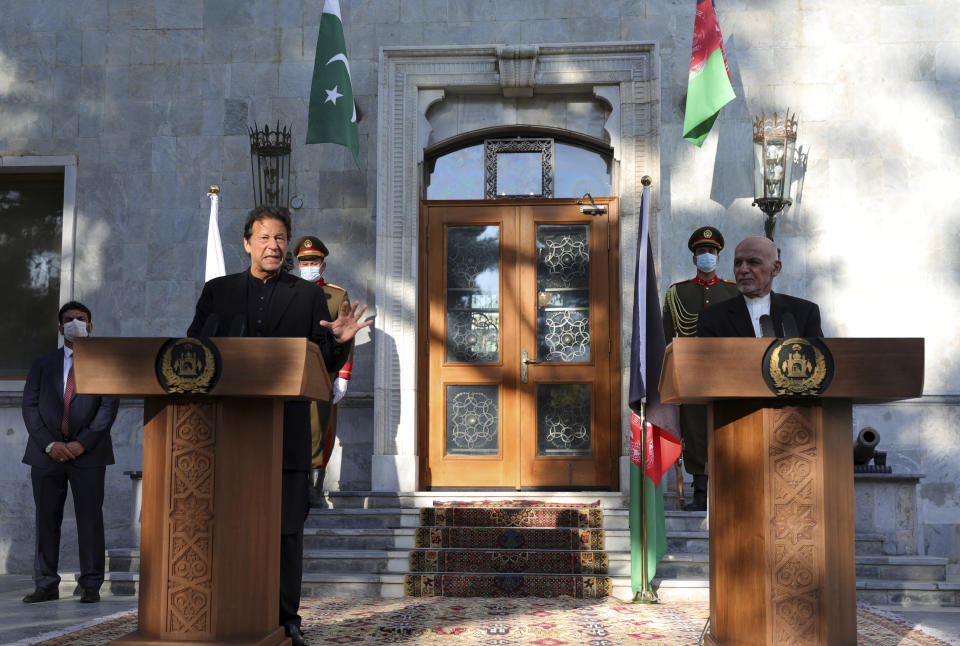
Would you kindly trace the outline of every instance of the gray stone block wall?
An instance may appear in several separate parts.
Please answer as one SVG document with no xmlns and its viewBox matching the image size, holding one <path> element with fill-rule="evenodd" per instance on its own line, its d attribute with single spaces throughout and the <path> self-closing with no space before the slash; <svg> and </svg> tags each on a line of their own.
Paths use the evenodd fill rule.
<svg viewBox="0 0 960 646">
<path fill-rule="evenodd" d="M 731 247 L 721 254 L 721 273 L 730 278 L 733 242 L 762 231 L 762 216 L 752 203 L 751 118 L 760 111 L 796 110 L 800 117 L 798 145 L 807 157 L 776 233 L 785 266 L 776 288 L 820 302 L 828 336 L 923 336 L 927 339 L 926 397 L 919 404 L 857 408 L 855 428 L 869 424 L 881 429 L 895 465 L 900 458 L 927 475 L 920 489 L 920 517 L 930 554 L 947 554 L 960 563 L 957 425 L 960 377 L 954 321 L 960 319 L 960 255 L 956 243 L 957 206 L 946 196 L 960 168 L 956 147 L 960 101 L 960 5 L 959 1 L 875 2 L 847 9 L 827 0 L 717 0 L 737 100 L 726 107 L 700 150 L 680 138 L 695 3 L 567 0 L 342 0 L 355 94 L 362 114 L 360 170 L 339 145 L 304 145 L 308 93 L 322 3 L 281 0 L 141 0 L 0 0 L 0 156 L 75 155 L 77 160 L 76 270 L 72 294 L 95 309 L 97 335 L 180 336 L 189 323 L 202 283 L 210 183 L 222 185 L 220 220 L 228 272 L 246 267 L 239 228 L 252 202 L 247 125 L 282 122 L 294 125 L 290 194 L 302 194 L 305 206 L 294 213 L 294 234 L 318 233 L 332 249 L 328 277 L 361 302 L 374 303 L 376 218 L 392 215 L 376 213 L 378 48 L 399 45 L 523 44 L 630 40 L 657 43 L 660 66 L 660 168 L 641 169 L 653 176 L 660 287 L 693 275 L 685 242 L 691 230 L 705 223 L 720 227 Z M 363 453 L 372 422 L 373 343 L 367 334 L 358 343 L 349 422 L 341 487 L 370 481 Z M 0 546 L 23 572 L 24 511 L 31 503 L 17 449 L 6 452 L 0 466 Z M 0 441 L 19 446 L 24 433 L 15 394 L 0 402 Z M 126 420 L 114 439 L 129 438 L 129 462 L 138 462 L 133 420 Z M 108 499 L 122 501 L 129 486 L 111 470 Z"/>
</svg>

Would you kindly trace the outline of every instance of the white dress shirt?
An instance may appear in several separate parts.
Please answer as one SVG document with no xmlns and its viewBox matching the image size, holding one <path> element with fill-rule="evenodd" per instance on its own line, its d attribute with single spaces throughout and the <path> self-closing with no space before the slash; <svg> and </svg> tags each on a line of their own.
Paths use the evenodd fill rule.
<svg viewBox="0 0 960 646">
<path fill-rule="evenodd" d="M 770 314 L 771 299 L 769 291 L 766 295 L 756 298 L 745 297 L 748 310 L 756 337 L 762 337 L 761 327 L 759 322 L 761 316 Z"/>
</svg>

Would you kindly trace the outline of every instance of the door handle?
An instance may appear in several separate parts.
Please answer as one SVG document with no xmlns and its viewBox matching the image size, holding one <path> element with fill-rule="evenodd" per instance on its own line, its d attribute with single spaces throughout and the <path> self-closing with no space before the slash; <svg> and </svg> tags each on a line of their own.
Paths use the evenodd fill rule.
<svg viewBox="0 0 960 646">
<path fill-rule="evenodd" d="M 528 364 L 538 364 L 543 362 L 538 360 L 530 359 L 526 350 L 521 350 L 521 379 L 522 383 L 528 383 Z"/>
</svg>

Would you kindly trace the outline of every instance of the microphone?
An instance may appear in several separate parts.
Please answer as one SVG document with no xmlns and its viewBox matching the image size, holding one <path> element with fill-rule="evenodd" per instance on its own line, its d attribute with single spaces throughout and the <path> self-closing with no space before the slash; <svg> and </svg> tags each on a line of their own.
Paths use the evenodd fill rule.
<svg viewBox="0 0 960 646">
<path fill-rule="evenodd" d="M 762 337 L 776 337 L 772 320 L 769 314 L 763 314 L 759 319 L 759 323 Z"/>
<path fill-rule="evenodd" d="M 215 312 L 208 316 L 202 328 L 199 337 L 209 337 L 215 335 L 219 325 L 219 315 Z"/>
<path fill-rule="evenodd" d="M 800 336 L 795 318 L 790 312 L 786 312 L 782 318 L 782 323 L 783 333 L 785 338 L 795 338 Z"/>
<path fill-rule="evenodd" d="M 232 319 L 227 337 L 240 337 L 244 336 L 245 330 L 245 318 L 242 314 L 238 314 Z"/>
</svg>

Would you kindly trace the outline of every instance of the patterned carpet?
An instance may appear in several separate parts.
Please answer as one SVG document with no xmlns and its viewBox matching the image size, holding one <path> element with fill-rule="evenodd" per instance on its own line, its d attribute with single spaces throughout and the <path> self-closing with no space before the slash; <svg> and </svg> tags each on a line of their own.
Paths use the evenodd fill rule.
<svg viewBox="0 0 960 646">
<path fill-rule="evenodd" d="M 415 549 L 410 552 L 409 561 L 410 574 L 403 579 L 406 596 L 489 597 L 547 597 L 568 596 L 587 599 L 603 598 L 611 593 L 611 579 L 607 576 L 609 559 L 604 549 L 603 511 L 598 504 L 546 503 L 534 500 L 508 500 L 504 501 L 435 501 L 433 507 L 420 509 L 420 524 L 415 533 Z"/>
<path fill-rule="evenodd" d="M 673 646 L 696 644 L 707 615 L 707 603 L 694 602 L 647 605 L 628 604 L 613 599 L 585 600 L 564 597 L 547 599 L 528 598 L 494 599 L 481 598 L 461 599 L 439 598 L 315 598 L 305 600 L 302 610 L 307 641 L 314 646 L 325 644 L 414 644 L 421 645 L 476 644 L 494 646 L 530 645 L 545 646 L 616 646 L 620 644 L 637 644 Z M 895 615 L 874 612 L 866 606 L 858 609 L 858 646 L 948 646 L 949 642 L 937 639 Z M 136 615 L 132 615 L 37 643 L 51 645 L 91 646 L 105 644 L 133 630 L 136 625 Z"/>
</svg>

